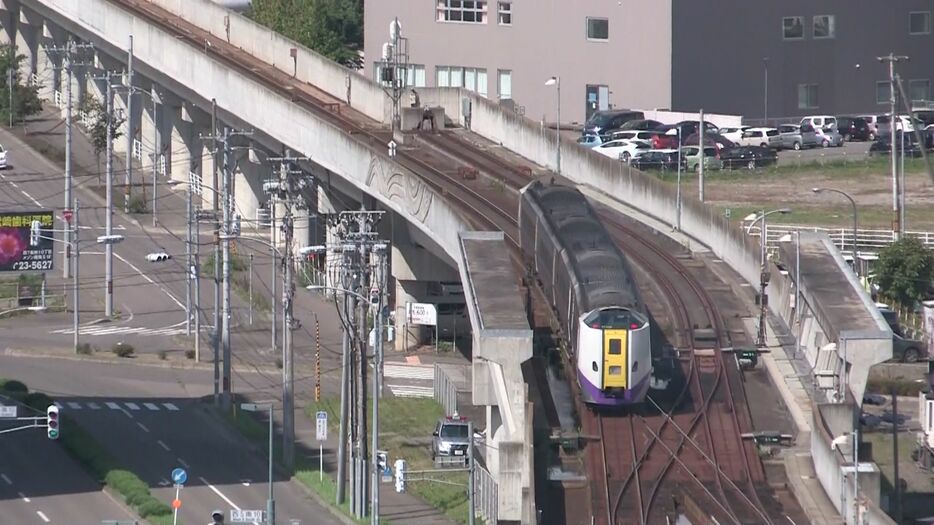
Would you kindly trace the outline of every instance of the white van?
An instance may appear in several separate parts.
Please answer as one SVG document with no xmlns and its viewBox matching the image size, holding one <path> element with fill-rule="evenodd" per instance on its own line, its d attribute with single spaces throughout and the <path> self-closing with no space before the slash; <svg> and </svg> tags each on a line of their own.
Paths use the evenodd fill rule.
<svg viewBox="0 0 934 525">
<path fill-rule="evenodd" d="M 817 130 L 827 127 L 835 129 L 837 124 L 836 117 L 828 115 L 813 115 L 811 116 L 806 116 L 800 120 L 800 125 L 809 124 Z"/>
</svg>

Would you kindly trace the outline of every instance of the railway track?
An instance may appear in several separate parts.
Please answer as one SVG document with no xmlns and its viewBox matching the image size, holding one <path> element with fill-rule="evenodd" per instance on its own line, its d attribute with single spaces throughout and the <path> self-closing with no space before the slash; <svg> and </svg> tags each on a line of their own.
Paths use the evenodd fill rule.
<svg viewBox="0 0 934 525">
<path fill-rule="evenodd" d="M 739 437 L 744 421 L 737 415 L 736 402 L 746 411 L 745 401 L 733 391 L 730 374 L 738 372 L 728 367 L 720 350 L 726 344 L 722 321 L 709 295 L 677 260 L 621 223 L 609 221 L 610 230 L 644 246 L 645 250 L 623 250 L 649 270 L 659 263 L 645 260 L 646 252 L 669 265 L 670 276 L 656 270 L 653 275 L 676 314 L 676 331 L 689 354 L 684 363 L 686 381 L 668 408 L 657 406 L 624 415 L 594 413 L 584 409 L 585 424 L 593 425 L 600 436 L 600 454 L 590 454 L 591 473 L 602 472 L 602 490 L 594 490 L 594 509 L 601 509 L 598 523 L 654 523 L 663 505 L 657 504 L 662 496 L 677 493 L 671 486 L 687 479 L 696 482 L 691 492 L 707 498 L 724 523 L 739 523 L 743 520 L 771 523 L 769 517 L 757 509 L 763 508 L 756 485 L 765 479 L 761 464 Z M 418 136 L 441 154 L 427 154 L 400 149 L 394 161 L 413 172 L 441 196 L 450 199 L 464 212 L 466 221 L 477 228 L 502 230 L 513 248 L 512 258 L 522 267 L 518 255 L 517 199 L 502 195 L 516 190 L 531 181 L 533 170 L 506 161 L 458 137 L 445 133 Z M 380 152 L 391 134 L 334 97 L 296 79 L 199 28 L 151 4 L 137 0 L 112 0 L 198 48 L 203 45 L 206 53 L 238 70 Z M 453 161 L 480 170 L 503 186 L 500 190 L 469 183 L 447 167 Z M 695 351 L 694 338 L 700 304 L 700 323 L 708 325 L 717 335 L 713 347 Z M 683 298 L 684 289 L 691 289 L 695 305 L 689 305 Z M 686 412 L 678 412 L 686 404 L 690 404 Z M 715 484 L 711 489 L 704 484 L 711 481 Z"/>
</svg>

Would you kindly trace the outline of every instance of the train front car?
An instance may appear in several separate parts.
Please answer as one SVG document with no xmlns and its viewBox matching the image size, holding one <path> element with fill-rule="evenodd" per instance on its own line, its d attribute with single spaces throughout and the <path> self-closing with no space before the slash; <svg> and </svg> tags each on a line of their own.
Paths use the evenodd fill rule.
<svg viewBox="0 0 934 525">
<path fill-rule="evenodd" d="M 558 325 L 567 343 L 570 361 L 576 369 L 583 402 L 593 405 L 618 406 L 641 403 L 648 388 L 652 371 L 650 324 L 627 261 L 584 196 L 574 187 L 558 183 L 545 184 L 536 180 L 521 191 L 519 219 L 521 248 L 526 265 L 536 276 L 558 320 Z"/>
<path fill-rule="evenodd" d="M 642 403 L 649 387 L 652 370 L 650 355 L 651 351 L 650 324 L 645 315 L 626 308 L 609 307 L 589 312 L 580 318 L 578 345 L 578 377 L 583 401 L 588 404 L 602 406 L 622 406 Z"/>
</svg>

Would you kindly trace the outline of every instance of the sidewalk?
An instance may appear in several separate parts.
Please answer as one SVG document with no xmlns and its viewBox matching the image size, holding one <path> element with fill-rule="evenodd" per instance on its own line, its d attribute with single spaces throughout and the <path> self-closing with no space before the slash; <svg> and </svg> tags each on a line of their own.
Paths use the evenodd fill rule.
<svg viewBox="0 0 934 525">
<path fill-rule="evenodd" d="M 292 332 L 295 362 L 296 426 L 297 448 L 317 452 L 318 444 L 315 438 L 315 422 L 304 416 L 305 400 L 313 399 L 314 385 L 313 369 L 316 351 L 320 350 L 323 391 L 333 394 L 339 392 L 341 345 L 340 321 L 334 305 L 321 296 L 303 289 L 296 284 L 292 315 L 301 322 L 301 327 Z M 158 226 L 152 227 L 152 214 L 124 215 L 121 209 L 114 214 L 129 224 L 134 224 L 158 246 L 172 254 L 185 254 L 186 211 L 187 205 L 184 186 L 171 190 L 164 186 L 165 178 L 160 175 L 157 202 Z M 270 367 L 280 355 L 271 353 L 271 314 L 254 311 L 254 323 L 249 325 L 247 301 L 234 292 L 231 299 L 233 312 L 232 347 L 235 366 Z M 381 485 L 381 516 L 394 522 L 415 525 L 454 525 L 453 521 L 412 494 L 396 494 L 391 483 Z M 56 163 L 63 159 L 64 142 L 63 129 L 57 108 L 47 106 L 41 114 L 12 130 L 18 137 Z M 79 132 L 72 135 L 72 162 L 77 192 L 82 191 L 82 201 L 87 198 L 81 188 L 98 182 L 98 159 L 86 135 Z M 237 244 L 241 257 L 253 253 L 253 292 L 271 299 L 271 261 L 268 246 L 242 238 Z M 201 281 L 202 324 L 213 325 L 213 279 L 204 277 Z M 114 194 L 121 192 L 125 169 L 125 154 L 118 154 L 113 157 Z M 151 204 L 151 171 L 134 163 L 134 183 L 143 183 L 148 200 Z M 249 397 L 278 397 L 279 392 L 254 391 L 249 384 L 241 383 L 235 371 L 232 379 L 234 391 L 250 390 Z M 337 444 L 333 437 L 325 445 L 325 471 L 334 476 Z M 202 263 L 212 251 L 210 228 L 202 224 L 200 240 Z M 209 363 L 213 358 L 209 334 L 202 338 L 202 360 Z M 426 363 L 454 360 L 462 362 L 464 358 L 432 355 L 424 357 Z M 404 356 L 395 355 L 387 345 L 387 360 L 402 360 Z M 281 313 L 276 318 L 281 349 Z M 184 265 L 184 257 L 177 257 L 168 263 Z M 95 194 L 96 205 L 104 205 L 104 199 Z M 277 300 L 281 300 L 281 281 L 276 290 Z"/>
</svg>

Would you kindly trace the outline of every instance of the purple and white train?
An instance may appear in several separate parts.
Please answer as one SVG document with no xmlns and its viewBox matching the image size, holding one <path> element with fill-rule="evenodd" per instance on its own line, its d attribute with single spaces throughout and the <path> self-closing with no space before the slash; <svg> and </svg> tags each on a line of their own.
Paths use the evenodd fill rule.
<svg viewBox="0 0 934 525">
<path fill-rule="evenodd" d="M 649 387 L 653 371 L 651 324 L 644 304 L 638 291 L 628 262 L 586 199 L 577 189 L 560 183 L 535 181 L 521 190 L 519 210 L 520 245 L 525 264 L 539 280 L 566 337 L 571 361 L 575 367 L 584 403 L 601 406 L 621 406 L 641 403 Z"/>
</svg>

